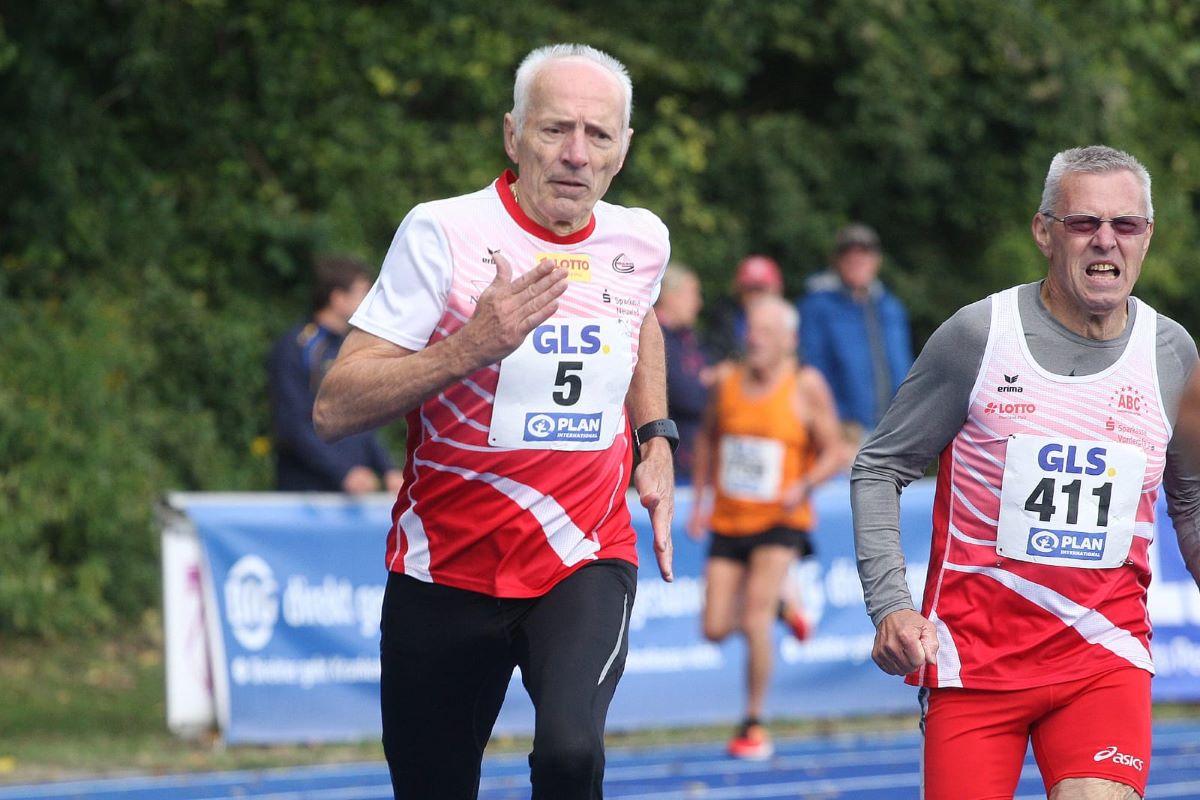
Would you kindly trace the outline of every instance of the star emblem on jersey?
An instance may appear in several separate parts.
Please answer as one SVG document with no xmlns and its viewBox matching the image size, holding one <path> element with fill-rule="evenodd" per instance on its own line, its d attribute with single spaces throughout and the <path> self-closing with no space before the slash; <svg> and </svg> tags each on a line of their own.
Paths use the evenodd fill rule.
<svg viewBox="0 0 1200 800">
<path fill-rule="evenodd" d="M 1110 407 L 1124 413 L 1141 414 L 1146 406 L 1146 401 L 1140 390 L 1133 386 L 1125 385 L 1115 390 L 1109 401 Z"/>
</svg>

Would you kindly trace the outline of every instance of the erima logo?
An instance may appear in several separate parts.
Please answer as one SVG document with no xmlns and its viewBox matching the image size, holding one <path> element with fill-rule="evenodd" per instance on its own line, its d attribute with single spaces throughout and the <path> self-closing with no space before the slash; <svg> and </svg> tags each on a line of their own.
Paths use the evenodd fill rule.
<svg viewBox="0 0 1200 800">
<path fill-rule="evenodd" d="M 1019 386 L 1014 385 L 1017 381 L 1020 375 L 1014 375 L 1010 376 L 1005 373 L 1004 378 L 1006 385 L 996 387 L 998 392 L 1015 393 L 1019 393 L 1023 392 L 1023 388 Z"/>
<path fill-rule="evenodd" d="M 1121 753 L 1118 751 L 1116 746 L 1109 746 L 1097 752 L 1094 756 L 1094 761 L 1099 762 L 1111 759 L 1114 763 L 1132 767 L 1141 772 L 1144 768 L 1144 763 L 1143 759 Z"/>
</svg>

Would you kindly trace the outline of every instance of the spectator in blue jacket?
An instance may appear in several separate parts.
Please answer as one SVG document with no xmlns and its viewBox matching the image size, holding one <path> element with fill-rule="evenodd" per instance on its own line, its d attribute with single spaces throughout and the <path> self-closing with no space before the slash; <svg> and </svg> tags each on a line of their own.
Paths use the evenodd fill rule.
<svg viewBox="0 0 1200 800">
<path fill-rule="evenodd" d="M 878 277 L 882 256 L 878 235 L 870 226 L 854 222 L 837 233 L 832 266 L 806 281 L 806 293 L 800 302 L 802 359 L 822 372 L 834 394 L 840 418 L 852 441 L 875 427 L 912 364 L 911 338 L 906 310 L 900 300 L 883 286 Z"/>
<path fill-rule="evenodd" d="M 355 495 L 379 490 L 381 477 L 388 492 L 398 492 L 403 484 L 403 477 L 375 432 L 352 435 L 330 445 L 317 437 L 313 426 L 312 411 L 318 386 L 336 357 L 349 327 L 349 319 L 372 285 L 372 274 L 365 264 L 346 257 L 326 257 L 314 263 L 311 318 L 292 327 L 274 345 L 267 361 L 268 383 L 275 441 L 276 486 L 279 491 L 344 492 Z"/>
</svg>

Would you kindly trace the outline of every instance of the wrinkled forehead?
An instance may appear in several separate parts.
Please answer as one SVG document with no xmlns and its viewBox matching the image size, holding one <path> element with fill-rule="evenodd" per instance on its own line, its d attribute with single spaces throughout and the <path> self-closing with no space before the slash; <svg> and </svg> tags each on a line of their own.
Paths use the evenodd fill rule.
<svg viewBox="0 0 1200 800">
<path fill-rule="evenodd" d="M 584 58 L 568 57 L 546 61 L 538 70 L 531 84 L 530 114 L 576 112 L 584 110 L 592 114 L 615 118 L 618 127 L 623 123 L 625 108 L 624 87 L 615 75 L 601 65 Z"/>
<path fill-rule="evenodd" d="M 1089 213 L 1107 217 L 1128 214 L 1145 215 L 1146 207 L 1143 185 L 1136 174 L 1129 170 L 1122 169 L 1103 172 L 1067 172 L 1060 182 L 1060 208 L 1056 209 L 1056 213 Z"/>
</svg>

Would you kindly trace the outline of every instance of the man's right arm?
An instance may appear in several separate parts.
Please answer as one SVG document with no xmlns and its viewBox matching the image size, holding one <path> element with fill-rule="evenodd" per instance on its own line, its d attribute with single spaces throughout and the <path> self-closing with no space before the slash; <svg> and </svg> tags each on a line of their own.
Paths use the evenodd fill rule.
<svg viewBox="0 0 1200 800">
<path fill-rule="evenodd" d="M 922 476 L 925 469 L 957 434 L 965 421 L 969 399 L 986 346 L 990 317 L 990 302 L 984 299 L 959 311 L 938 329 L 929 340 L 877 428 L 860 449 L 850 475 L 856 555 L 868 613 L 878 628 L 890 613 L 915 609 L 907 583 L 899 530 L 900 493 L 907 484 Z"/>
<path fill-rule="evenodd" d="M 508 260 L 496 253 L 496 279 L 480 296 L 473 316 L 459 331 L 416 352 L 357 328 L 348 335 L 336 361 L 320 386 L 313 414 L 315 428 L 322 439 L 331 440 L 379 427 L 395 420 L 455 382 L 490 364 L 496 363 L 518 347 L 527 334 L 557 311 L 557 299 L 567 287 L 566 273 L 546 261 L 514 280 Z"/>
</svg>

